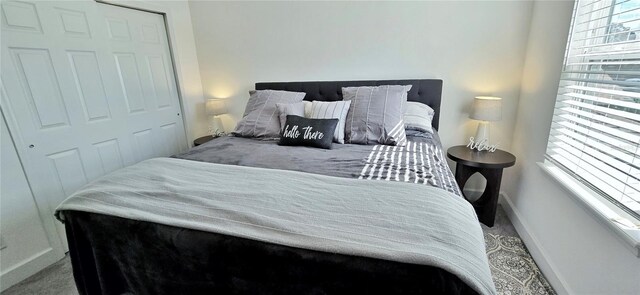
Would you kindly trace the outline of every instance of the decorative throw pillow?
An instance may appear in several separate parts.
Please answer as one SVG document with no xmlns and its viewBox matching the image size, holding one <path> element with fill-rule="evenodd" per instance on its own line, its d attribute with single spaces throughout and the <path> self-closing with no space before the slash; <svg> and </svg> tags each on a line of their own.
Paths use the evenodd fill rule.
<svg viewBox="0 0 640 295">
<path fill-rule="evenodd" d="M 310 118 L 311 112 L 312 102 L 308 101 L 303 101 L 304 105 L 304 117 Z"/>
<path fill-rule="evenodd" d="M 405 129 L 410 130 L 417 130 L 422 132 L 426 132 L 433 133 L 432 122 L 435 112 L 432 108 L 425 104 L 418 102 L 406 102 L 406 109 L 404 115 Z"/>
<path fill-rule="evenodd" d="M 402 146 L 406 144 L 406 136 L 404 128 L 403 114 L 407 100 L 407 92 L 411 89 L 412 85 L 385 85 L 383 86 L 343 87 L 342 90 L 343 96 L 343 100 L 352 102 L 346 118 L 345 135 L 347 143 L 366 144 L 374 144 L 376 143 Z"/>
<path fill-rule="evenodd" d="M 288 115 L 279 143 L 280 145 L 295 146 L 301 145 L 304 146 L 309 146 L 327 149 L 331 149 L 334 132 L 339 120 L 337 119 L 313 119 L 292 115 Z"/>
<path fill-rule="evenodd" d="M 299 103 L 286 104 L 282 104 L 280 103 L 276 104 L 277 111 L 279 115 L 280 127 L 281 130 L 284 129 L 285 124 L 287 116 L 288 115 L 304 116 L 305 109 L 305 103 L 303 102 L 297 102 Z"/>
<path fill-rule="evenodd" d="M 237 125 L 235 129 L 232 133 L 237 136 L 250 137 L 278 138 L 281 130 L 276 105 L 278 103 L 292 103 L 301 102 L 306 94 L 303 92 L 294 92 L 270 90 L 260 90 L 256 91 L 250 91 L 250 97 L 245 110 L 243 117 Z"/>
<path fill-rule="evenodd" d="M 338 125 L 334 133 L 333 137 L 333 141 L 344 145 L 344 137 L 346 117 L 351 103 L 351 101 L 339 101 L 331 102 L 313 101 L 312 106 L 310 112 L 309 118 L 320 119 L 339 119 Z"/>
</svg>

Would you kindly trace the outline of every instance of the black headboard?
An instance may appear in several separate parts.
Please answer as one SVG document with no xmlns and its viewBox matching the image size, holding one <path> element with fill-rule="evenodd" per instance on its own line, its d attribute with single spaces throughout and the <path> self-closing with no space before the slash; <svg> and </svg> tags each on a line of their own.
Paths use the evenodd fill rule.
<svg viewBox="0 0 640 295">
<path fill-rule="evenodd" d="M 322 101 L 338 101 L 343 99 L 341 87 L 364 86 L 395 85 L 413 85 L 408 94 L 408 101 L 414 101 L 426 104 L 436 111 L 431 125 L 438 131 L 442 88 L 443 80 L 435 79 L 416 79 L 414 80 L 377 80 L 355 81 L 330 81 L 296 82 L 259 82 L 255 84 L 255 90 L 263 90 L 267 89 L 293 91 L 306 93 L 304 100 L 311 101 L 315 100 Z"/>
</svg>

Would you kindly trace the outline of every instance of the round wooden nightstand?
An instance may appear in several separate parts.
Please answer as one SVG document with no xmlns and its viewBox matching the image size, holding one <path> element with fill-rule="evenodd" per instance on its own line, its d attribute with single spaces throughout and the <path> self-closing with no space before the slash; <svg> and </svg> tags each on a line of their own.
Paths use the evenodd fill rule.
<svg viewBox="0 0 640 295">
<path fill-rule="evenodd" d="M 198 146 L 203 144 L 215 138 L 211 135 L 206 135 L 208 136 L 205 136 L 195 139 L 193 143 L 194 146 Z"/>
<path fill-rule="evenodd" d="M 477 214 L 480 221 L 486 225 L 492 227 L 495 220 L 495 216 L 500 189 L 503 168 L 509 167 L 515 165 L 516 157 L 510 153 L 499 149 L 494 152 L 472 150 L 465 146 L 462 145 L 449 148 L 446 155 L 452 160 L 456 162 L 455 178 L 462 193 L 464 195 L 463 188 L 470 177 L 476 172 L 484 176 L 487 181 L 485 189 L 481 196 L 475 201 L 471 202 Z"/>
</svg>

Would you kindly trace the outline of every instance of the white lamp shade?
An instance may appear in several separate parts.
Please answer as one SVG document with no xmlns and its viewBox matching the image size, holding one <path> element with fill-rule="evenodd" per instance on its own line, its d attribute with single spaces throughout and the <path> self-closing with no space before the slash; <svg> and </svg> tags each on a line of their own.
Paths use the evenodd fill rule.
<svg viewBox="0 0 640 295">
<path fill-rule="evenodd" d="M 207 115 L 212 116 L 216 116 L 221 115 L 227 113 L 227 109 L 225 101 L 221 99 L 208 99 L 206 103 L 206 111 Z"/>
<path fill-rule="evenodd" d="M 502 98 L 498 97 L 484 96 L 477 96 L 474 100 L 471 112 L 469 117 L 472 119 L 484 121 L 500 121 L 502 116 Z"/>
</svg>

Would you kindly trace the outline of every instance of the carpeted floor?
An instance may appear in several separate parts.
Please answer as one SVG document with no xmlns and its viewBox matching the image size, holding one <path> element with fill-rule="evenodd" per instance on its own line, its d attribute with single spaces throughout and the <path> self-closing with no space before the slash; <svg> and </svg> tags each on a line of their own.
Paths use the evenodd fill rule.
<svg viewBox="0 0 640 295">
<path fill-rule="evenodd" d="M 500 206 L 497 213 L 494 228 L 489 228 L 483 225 L 488 256 L 491 270 L 498 294 L 533 294 L 542 295 L 555 293 L 539 270 L 514 228 Z M 43 294 L 60 294 L 67 295 L 78 294 L 74 282 L 69 258 L 68 256 L 22 282 L 4 291 L 1 295 Z"/>
<path fill-rule="evenodd" d="M 73 277 L 71 264 L 68 254 L 65 258 L 57 262 L 34 275 L 18 284 L 13 286 L 0 294 L 3 295 L 23 295 L 27 294 L 50 295 L 73 295 L 78 294 Z"/>
</svg>

